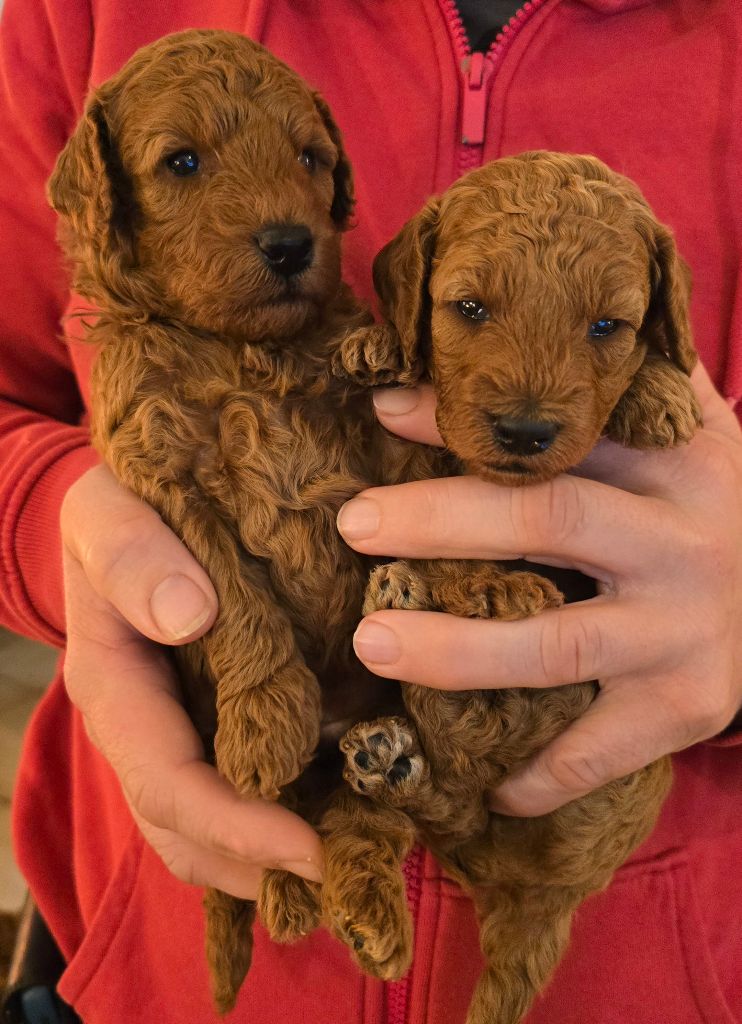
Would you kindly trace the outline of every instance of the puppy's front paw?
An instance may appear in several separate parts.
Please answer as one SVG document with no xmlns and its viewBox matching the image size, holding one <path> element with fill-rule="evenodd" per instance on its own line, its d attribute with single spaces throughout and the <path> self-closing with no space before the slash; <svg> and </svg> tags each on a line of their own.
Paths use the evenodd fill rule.
<svg viewBox="0 0 742 1024">
<path fill-rule="evenodd" d="M 627 447 L 646 450 L 673 446 L 689 442 L 702 422 L 701 410 L 689 378 L 669 361 L 655 358 L 647 360 L 609 418 L 605 433 L 613 441 Z"/>
<path fill-rule="evenodd" d="M 514 620 L 533 616 L 548 608 L 560 607 L 563 603 L 564 597 L 553 583 L 535 573 L 527 572 L 513 572 L 500 576 L 493 576 L 488 579 L 485 573 L 474 577 L 471 595 L 478 617 L 506 620 Z"/>
<path fill-rule="evenodd" d="M 416 738 L 406 720 L 397 716 L 370 723 L 360 723 L 348 731 L 340 741 L 340 749 L 345 754 L 346 762 L 343 776 L 356 792 L 373 799 L 398 807 L 404 807 L 429 777 L 429 767 L 423 756 Z"/>
<path fill-rule="evenodd" d="M 367 615 L 374 611 L 385 609 L 398 609 L 427 610 L 432 608 L 430 589 L 426 581 L 410 563 L 401 560 L 376 567 L 371 574 L 364 599 L 363 614 Z"/>
<path fill-rule="evenodd" d="M 413 384 L 419 375 L 417 371 L 404 365 L 400 342 L 395 330 L 389 324 L 376 324 L 357 329 L 347 334 L 342 340 L 338 349 L 332 356 L 331 365 L 333 374 L 340 379 L 349 379 L 365 388 L 393 384 Z"/>
<path fill-rule="evenodd" d="M 308 935 L 318 926 L 320 917 L 320 885 L 304 879 L 289 871 L 274 869 L 269 869 L 263 874 L 258 895 L 257 906 L 259 917 L 272 939 L 279 943 L 292 943 Z"/>
<path fill-rule="evenodd" d="M 446 612 L 463 617 L 514 620 L 529 617 L 549 608 L 562 606 L 563 596 L 552 582 L 535 573 L 527 572 L 504 572 L 498 566 L 485 564 L 472 571 L 468 566 L 436 587 L 433 595 L 436 605 Z"/>
</svg>

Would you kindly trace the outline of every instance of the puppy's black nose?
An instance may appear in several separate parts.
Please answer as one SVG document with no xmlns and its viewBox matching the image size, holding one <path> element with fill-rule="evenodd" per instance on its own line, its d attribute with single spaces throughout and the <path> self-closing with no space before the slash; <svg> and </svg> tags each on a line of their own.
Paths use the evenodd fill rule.
<svg viewBox="0 0 742 1024">
<path fill-rule="evenodd" d="M 551 445 L 560 429 L 561 424 L 551 421 L 539 421 L 496 416 L 493 420 L 493 434 L 497 443 L 507 454 L 528 455 L 537 455 L 547 450 Z"/>
<path fill-rule="evenodd" d="M 313 253 L 313 238 L 309 228 L 303 225 L 286 225 L 273 225 L 261 231 L 256 236 L 256 242 L 266 263 L 272 271 L 287 279 L 301 272 L 311 264 Z"/>
</svg>

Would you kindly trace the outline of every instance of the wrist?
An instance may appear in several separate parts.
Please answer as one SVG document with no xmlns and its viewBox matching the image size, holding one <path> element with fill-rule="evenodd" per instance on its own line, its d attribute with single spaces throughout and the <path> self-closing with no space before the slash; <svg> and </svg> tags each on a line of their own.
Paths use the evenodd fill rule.
<svg viewBox="0 0 742 1024">
<path fill-rule="evenodd" d="M 53 444 L 48 446 L 44 456 L 34 460 L 33 470 L 20 480 L 2 525 L 2 546 L 4 560 L 9 567 L 9 594 L 23 631 L 46 642 L 59 646 L 64 642 L 64 607 L 61 552 L 62 548 L 59 519 L 61 505 L 68 488 L 85 472 L 99 462 L 99 457 L 89 443 L 87 432 L 81 428 L 70 428 Z"/>
</svg>

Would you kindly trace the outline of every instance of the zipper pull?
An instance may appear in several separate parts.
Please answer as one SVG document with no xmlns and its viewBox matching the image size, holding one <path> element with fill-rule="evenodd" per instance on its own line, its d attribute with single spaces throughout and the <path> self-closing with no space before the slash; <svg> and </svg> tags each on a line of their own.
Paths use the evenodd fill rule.
<svg viewBox="0 0 742 1024">
<path fill-rule="evenodd" d="M 464 78 L 464 84 L 461 144 L 472 146 L 483 144 L 486 117 L 487 97 L 485 86 L 485 55 L 480 52 L 475 52 L 462 60 L 462 70 Z"/>
</svg>

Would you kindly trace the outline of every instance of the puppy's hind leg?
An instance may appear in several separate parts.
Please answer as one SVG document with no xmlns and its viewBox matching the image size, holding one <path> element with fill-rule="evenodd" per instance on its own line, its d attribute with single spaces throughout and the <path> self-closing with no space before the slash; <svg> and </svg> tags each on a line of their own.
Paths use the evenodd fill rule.
<svg viewBox="0 0 742 1024">
<path fill-rule="evenodd" d="M 368 974 L 386 981 L 399 979 L 409 967 L 412 955 L 412 920 L 408 908 L 402 862 L 414 844 L 415 830 L 407 814 L 393 808 L 378 806 L 348 790 L 341 789 L 319 828 L 324 840 L 325 868 L 322 895 L 324 921 L 337 937 L 348 946 L 359 966 Z"/>
<path fill-rule="evenodd" d="M 319 925 L 321 916 L 321 886 L 286 870 L 270 869 L 264 872 L 260 885 L 257 904 L 259 918 L 273 941 L 280 943 L 292 943 L 306 937 Z"/>
<path fill-rule="evenodd" d="M 239 899 L 215 889 L 206 889 L 204 904 L 206 920 L 206 953 L 210 971 L 213 999 L 219 1014 L 225 1014 L 234 1007 L 239 989 L 251 965 L 253 942 L 252 928 L 255 916 L 255 902 Z"/>
<path fill-rule="evenodd" d="M 275 603 L 262 566 L 246 557 L 238 542 L 208 506 L 203 506 L 197 528 L 187 516 L 177 526 L 190 550 L 206 569 L 217 591 L 220 613 L 212 628 L 201 640 L 204 662 L 216 690 L 217 725 L 214 746 L 216 767 L 241 796 L 275 800 L 297 778 L 311 758 L 319 739 L 320 699 L 318 680 L 305 664 L 286 614 Z M 250 931 L 256 904 L 211 890 L 205 902 L 207 922 L 207 950 L 215 999 L 222 1013 L 232 1006 L 250 963 L 252 942 Z"/>
<path fill-rule="evenodd" d="M 572 915 L 588 893 L 579 887 L 498 885 L 476 892 L 474 898 L 480 921 L 480 944 L 487 963 L 475 990 L 465 1024 L 520 1024 L 536 994 L 544 988 L 567 946 Z"/>
</svg>

